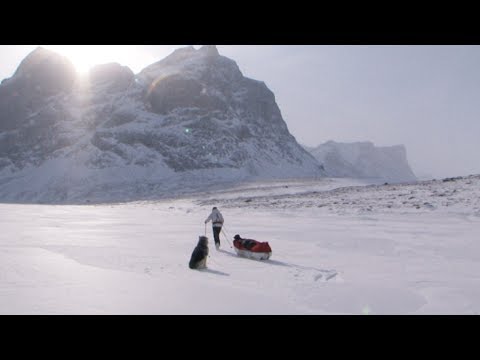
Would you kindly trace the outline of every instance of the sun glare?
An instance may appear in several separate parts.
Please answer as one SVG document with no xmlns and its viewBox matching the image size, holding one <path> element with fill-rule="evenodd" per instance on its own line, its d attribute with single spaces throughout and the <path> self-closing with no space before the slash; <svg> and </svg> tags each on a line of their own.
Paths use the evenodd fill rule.
<svg viewBox="0 0 480 360">
<path fill-rule="evenodd" d="M 99 64 L 103 64 L 111 62 L 120 62 L 119 60 L 124 59 L 132 46 L 118 45 L 42 45 L 42 47 L 49 49 L 67 57 L 74 65 L 79 73 L 86 73 L 92 67 Z"/>
<path fill-rule="evenodd" d="M 78 72 L 83 73 L 87 72 L 93 66 L 112 62 L 116 62 L 129 67 L 135 72 L 152 63 L 159 60 L 170 53 L 171 49 L 179 46 L 154 46 L 155 50 L 152 55 L 152 49 L 147 50 L 144 46 L 130 45 L 39 45 L 42 47 L 49 49 L 67 57 L 75 66 Z"/>
</svg>

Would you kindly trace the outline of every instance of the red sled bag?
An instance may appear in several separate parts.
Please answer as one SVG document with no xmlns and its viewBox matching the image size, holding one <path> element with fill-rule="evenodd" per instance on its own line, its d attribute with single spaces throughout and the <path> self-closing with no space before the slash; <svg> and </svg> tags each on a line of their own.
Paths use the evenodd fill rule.
<svg viewBox="0 0 480 360">
<path fill-rule="evenodd" d="M 268 242 L 260 242 L 256 240 L 250 239 L 242 239 L 239 235 L 235 235 L 233 243 L 236 253 L 240 256 L 258 260 L 268 260 L 272 254 L 272 250 Z"/>
</svg>

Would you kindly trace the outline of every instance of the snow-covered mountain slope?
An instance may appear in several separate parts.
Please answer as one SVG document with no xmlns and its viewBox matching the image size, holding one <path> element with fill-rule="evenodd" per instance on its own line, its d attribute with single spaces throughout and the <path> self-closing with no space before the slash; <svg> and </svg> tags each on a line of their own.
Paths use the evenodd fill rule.
<svg viewBox="0 0 480 360">
<path fill-rule="evenodd" d="M 332 177 L 371 178 L 379 179 L 390 182 L 404 182 L 415 181 L 416 178 L 408 163 L 405 146 L 401 145 L 386 147 L 377 147 L 371 142 L 340 143 L 332 141 L 329 141 L 314 148 L 305 147 L 324 167 L 328 175 Z"/>
<path fill-rule="evenodd" d="M 180 49 L 158 63 L 152 64 L 135 76 L 130 69 L 115 63 L 97 66 L 85 77 L 79 77 L 68 60 L 50 51 L 40 48 L 29 54 L 12 77 L 3 81 L 0 87 L 0 200 L 15 202 L 54 202 L 117 201 L 164 197 L 201 188 L 252 179 L 319 177 L 325 175 L 317 161 L 299 145 L 289 132 L 272 93 L 264 83 L 244 77 L 233 60 L 220 56 L 214 46 L 205 46 L 198 50 L 191 47 Z"/>
<path fill-rule="evenodd" d="M 267 209 L 293 209 L 312 208 L 319 212 L 346 214 L 399 213 L 444 213 L 480 217 L 480 175 L 471 175 L 465 177 L 447 178 L 440 180 L 433 180 L 401 184 L 378 184 L 360 185 L 357 179 L 324 179 L 320 182 L 316 181 L 293 183 L 289 182 L 277 187 L 277 192 L 265 194 L 265 191 L 253 192 L 245 188 L 239 189 L 238 196 L 225 197 L 221 192 L 213 193 L 208 197 L 206 193 L 198 204 L 205 205 L 217 205 L 230 208 Z"/>
</svg>

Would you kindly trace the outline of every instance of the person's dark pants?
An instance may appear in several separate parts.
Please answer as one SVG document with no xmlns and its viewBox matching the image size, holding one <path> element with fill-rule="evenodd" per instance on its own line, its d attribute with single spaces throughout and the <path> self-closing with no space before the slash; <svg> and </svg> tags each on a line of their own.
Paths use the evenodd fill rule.
<svg viewBox="0 0 480 360">
<path fill-rule="evenodd" d="M 214 227 L 212 228 L 213 230 L 214 238 L 215 244 L 221 245 L 220 244 L 220 233 L 222 228 L 220 227 Z"/>
</svg>

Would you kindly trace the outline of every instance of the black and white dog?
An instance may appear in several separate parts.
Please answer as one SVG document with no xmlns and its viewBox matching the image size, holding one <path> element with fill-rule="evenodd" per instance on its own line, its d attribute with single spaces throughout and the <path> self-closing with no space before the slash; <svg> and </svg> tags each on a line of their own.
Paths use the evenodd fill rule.
<svg viewBox="0 0 480 360">
<path fill-rule="evenodd" d="M 208 238 L 205 236 L 200 236 L 198 243 L 193 252 L 190 260 L 189 265 L 190 269 L 205 269 L 207 266 L 207 259 L 209 251 L 208 244 Z"/>
</svg>

